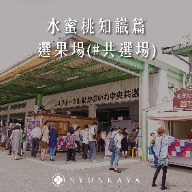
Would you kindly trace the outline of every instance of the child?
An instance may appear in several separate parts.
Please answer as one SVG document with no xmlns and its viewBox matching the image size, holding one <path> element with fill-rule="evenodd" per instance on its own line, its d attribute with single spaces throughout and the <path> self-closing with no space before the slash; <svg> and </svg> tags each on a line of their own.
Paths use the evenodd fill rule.
<svg viewBox="0 0 192 192">
<path fill-rule="evenodd" d="M 76 137 L 74 134 L 74 130 L 73 127 L 69 127 L 68 132 L 70 133 L 68 133 L 66 138 L 67 150 L 68 148 L 67 153 L 67 160 L 65 161 L 71 161 L 69 160 L 76 161 L 75 159 L 77 144 L 75 143 Z"/>
</svg>

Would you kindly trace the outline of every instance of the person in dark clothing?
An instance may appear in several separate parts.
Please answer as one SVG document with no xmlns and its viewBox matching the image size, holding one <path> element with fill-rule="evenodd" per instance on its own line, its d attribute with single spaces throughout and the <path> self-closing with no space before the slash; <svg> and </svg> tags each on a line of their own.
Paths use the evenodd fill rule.
<svg viewBox="0 0 192 192">
<path fill-rule="evenodd" d="M 123 157 L 127 158 L 128 152 L 128 144 L 127 133 L 125 132 L 123 132 L 123 140 L 122 138 L 121 143 L 122 157 Z"/>
<path fill-rule="evenodd" d="M 84 128 L 85 129 L 81 131 L 82 141 L 82 143 L 83 147 L 82 145 L 83 152 L 82 159 L 85 160 L 89 157 L 87 156 L 88 152 L 88 129 L 89 131 L 88 125 L 85 125 Z"/>
<path fill-rule="evenodd" d="M 98 152 L 99 152 L 101 148 L 101 152 L 105 151 L 105 141 L 103 140 L 101 134 L 99 139 L 98 146 Z"/>
<path fill-rule="evenodd" d="M 162 168 L 163 172 L 162 179 L 161 190 L 163 190 L 167 189 L 166 184 L 166 176 L 169 163 L 168 151 L 168 147 L 173 141 L 174 143 L 175 138 L 170 136 L 167 136 L 166 133 L 165 128 L 161 127 L 157 129 L 157 132 L 158 136 L 155 141 L 154 150 L 158 160 L 158 166 L 154 174 L 152 183 L 152 187 L 156 187 L 157 186 L 156 181 L 159 173 Z"/>
<path fill-rule="evenodd" d="M 134 137 L 131 135 L 130 134 L 128 141 L 130 148 L 130 154 L 128 154 L 132 156 L 132 150 L 135 146 L 136 148 L 136 143 Z"/>
<path fill-rule="evenodd" d="M 75 159 L 77 144 L 75 142 L 76 136 L 74 135 L 74 131 L 73 127 L 69 127 L 68 132 L 66 139 L 67 149 L 67 158 L 66 162 L 67 161 L 73 160 L 71 161 L 76 161 Z"/>
<path fill-rule="evenodd" d="M 50 126 L 49 139 L 50 154 L 50 161 L 54 161 L 54 158 L 56 150 L 57 142 L 58 134 L 57 130 L 54 129 L 54 126 Z"/>
</svg>

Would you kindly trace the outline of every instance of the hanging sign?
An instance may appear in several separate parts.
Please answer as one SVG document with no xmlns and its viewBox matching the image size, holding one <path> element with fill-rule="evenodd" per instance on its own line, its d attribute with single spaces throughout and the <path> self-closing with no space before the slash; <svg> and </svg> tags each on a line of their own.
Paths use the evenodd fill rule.
<svg viewBox="0 0 192 192">
<path fill-rule="evenodd" d="M 181 89 L 177 89 L 174 93 L 173 106 L 174 109 L 192 109 L 192 89 L 188 89 L 182 88 Z"/>
</svg>

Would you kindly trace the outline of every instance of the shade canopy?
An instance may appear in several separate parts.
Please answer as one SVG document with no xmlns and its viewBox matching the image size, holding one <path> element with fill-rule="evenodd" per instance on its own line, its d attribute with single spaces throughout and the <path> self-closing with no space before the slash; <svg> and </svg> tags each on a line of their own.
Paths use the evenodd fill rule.
<svg viewBox="0 0 192 192">
<path fill-rule="evenodd" d="M 164 112 L 153 116 L 149 116 L 148 119 L 153 120 L 171 121 L 179 121 L 188 120 L 192 120 L 192 111 L 179 111 L 177 112 Z"/>
<path fill-rule="evenodd" d="M 110 53 L 106 56 L 104 56 L 104 52 L 98 55 L 94 55 L 94 59 L 87 56 L 81 58 L 76 54 L 72 54 L 72 49 L 70 48 L 71 40 L 76 43 L 83 42 L 86 54 L 89 45 L 93 45 L 97 43 L 81 37 L 79 36 L 67 36 L 63 39 L 60 39 L 61 42 L 66 42 L 68 52 L 64 52 L 68 55 L 61 57 L 54 57 L 58 52 L 54 46 L 50 53 L 51 57 L 45 58 L 39 57 L 39 53 L 35 53 L 22 61 L 22 62 L 16 64 L 10 68 L 0 73 L 0 105 L 34 98 L 39 94 L 41 94 L 45 96 L 54 94 L 83 88 L 116 81 L 136 77 L 144 68 L 145 62 L 139 60 L 135 58 L 130 58 L 120 57 L 120 53 L 118 51 L 114 51 L 113 53 L 115 57 L 111 57 Z M 149 73 L 157 73 L 157 68 L 151 65 L 148 65 Z M 119 70 L 106 64 L 107 62 L 130 72 L 128 73 Z M 100 44 L 101 50 L 105 48 Z"/>
</svg>

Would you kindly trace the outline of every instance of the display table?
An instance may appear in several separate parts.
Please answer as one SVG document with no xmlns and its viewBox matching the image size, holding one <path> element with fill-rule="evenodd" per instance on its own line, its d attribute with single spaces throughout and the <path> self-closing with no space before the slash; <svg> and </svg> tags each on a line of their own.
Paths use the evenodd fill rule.
<svg viewBox="0 0 192 192">
<path fill-rule="evenodd" d="M 170 164 L 175 165 L 185 166 L 188 167 L 192 167 L 192 140 L 174 140 L 176 141 L 172 143 L 171 146 L 168 147 L 169 159 Z"/>
</svg>

